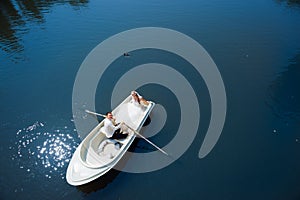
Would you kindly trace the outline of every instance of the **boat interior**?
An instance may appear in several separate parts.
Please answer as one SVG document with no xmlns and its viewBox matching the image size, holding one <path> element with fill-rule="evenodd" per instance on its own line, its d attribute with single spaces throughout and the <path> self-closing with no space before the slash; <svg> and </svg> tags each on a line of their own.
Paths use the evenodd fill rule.
<svg viewBox="0 0 300 200">
<path fill-rule="evenodd" d="M 104 121 L 100 122 L 83 141 L 80 151 L 80 159 L 85 166 L 91 168 L 98 168 L 105 167 L 109 165 L 113 162 L 119 161 L 115 158 L 122 156 L 126 151 L 129 147 L 135 137 L 135 133 L 126 126 L 127 125 L 137 131 L 139 131 L 147 118 L 155 103 L 151 102 L 146 106 L 138 106 L 131 102 L 129 96 L 115 109 L 112 112 L 116 119 L 116 123 L 124 122 L 126 125 L 122 125 L 121 128 L 123 133 L 128 133 L 128 136 L 124 139 L 117 139 L 119 140 L 108 139 L 100 130 L 104 123 Z"/>
</svg>

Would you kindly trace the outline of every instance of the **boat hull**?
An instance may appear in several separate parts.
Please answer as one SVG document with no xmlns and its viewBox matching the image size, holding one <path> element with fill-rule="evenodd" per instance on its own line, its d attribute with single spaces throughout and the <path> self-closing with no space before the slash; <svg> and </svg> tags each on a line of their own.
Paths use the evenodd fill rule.
<svg viewBox="0 0 300 200">
<path fill-rule="evenodd" d="M 75 151 L 70 162 L 68 166 L 66 177 L 67 182 L 71 185 L 77 186 L 85 184 L 90 182 L 100 177 L 106 173 L 116 165 L 126 152 L 134 140 L 136 136 L 134 132 L 129 129 L 127 131 L 129 134 L 126 139 L 117 141 L 122 145 L 119 149 L 109 148 L 107 146 L 108 155 L 104 154 L 104 152 L 99 152 L 99 147 L 101 143 L 105 142 L 111 146 L 116 145 L 108 139 L 105 136 L 100 130 L 103 125 L 104 121 L 101 121 L 87 136 L 80 144 Z M 149 101 L 149 105 L 145 107 L 136 105 L 131 102 L 131 98 L 129 95 L 123 102 L 112 111 L 118 122 L 123 122 L 135 130 L 139 132 L 144 123 L 155 105 L 155 103 Z"/>
</svg>

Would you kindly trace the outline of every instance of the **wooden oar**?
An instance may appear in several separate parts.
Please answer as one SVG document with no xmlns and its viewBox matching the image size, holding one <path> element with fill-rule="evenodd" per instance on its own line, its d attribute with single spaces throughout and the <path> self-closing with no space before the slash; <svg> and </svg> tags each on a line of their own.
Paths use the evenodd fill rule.
<svg viewBox="0 0 300 200">
<path fill-rule="evenodd" d="M 125 125 L 130 129 L 137 135 L 144 139 L 145 140 L 161 152 L 168 156 L 169 156 L 168 153 L 167 153 L 156 145 L 142 135 L 138 132 L 126 124 L 124 122 L 124 126 Z M 84 111 L 90 114 L 98 115 L 99 116 L 106 117 L 106 115 L 101 114 L 87 110 Z"/>
<path fill-rule="evenodd" d="M 106 117 L 106 115 L 101 114 L 97 113 L 87 110 L 84 111 L 87 112 L 87 113 L 97 115 L 102 117 Z"/>
<path fill-rule="evenodd" d="M 130 129 L 136 134 L 141 137 L 157 149 L 161 152 L 168 156 L 169 156 L 168 153 L 167 153 L 156 145 L 142 135 L 138 132 L 126 124 L 124 122 L 124 126 L 125 125 Z"/>
</svg>

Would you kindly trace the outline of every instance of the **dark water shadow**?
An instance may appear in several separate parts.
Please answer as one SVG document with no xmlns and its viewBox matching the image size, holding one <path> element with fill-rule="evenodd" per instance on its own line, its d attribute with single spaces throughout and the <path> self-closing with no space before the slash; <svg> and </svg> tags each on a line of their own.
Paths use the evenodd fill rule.
<svg viewBox="0 0 300 200">
<path fill-rule="evenodd" d="M 23 50 L 23 45 L 21 44 L 21 40 L 20 33 L 18 33 L 17 27 L 22 28 L 20 27 L 24 26 L 25 22 L 19 12 L 11 2 L 10 0 L 1 0 L 0 3 L 0 48 L 4 51 L 10 54 L 16 52 L 24 51 Z"/>
<path fill-rule="evenodd" d="M 151 118 L 148 116 L 143 125 L 143 127 L 144 127 L 148 126 L 151 122 Z"/>
<path fill-rule="evenodd" d="M 55 5 L 60 4 L 64 4 L 68 3 L 75 8 L 85 6 L 90 0 L 51 0 L 47 1 L 39 0 L 1 0 L 0 3 L 0 49 L 7 53 L 12 60 L 16 61 L 20 58 L 19 54 L 23 52 L 26 47 L 24 45 L 22 41 L 23 35 L 27 33 L 30 29 L 28 24 L 32 23 L 43 24 L 45 20 L 44 19 L 44 15 L 49 12 L 51 8 Z"/>
<path fill-rule="evenodd" d="M 284 4 L 288 7 L 295 8 L 300 8 L 300 0 L 276 0 L 274 1 L 280 4 Z"/>
<path fill-rule="evenodd" d="M 273 113 L 279 118 L 287 122 L 291 122 L 293 121 L 300 122 L 300 64 L 300 53 L 291 59 L 286 71 L 282 72 L 271 84 L 268 89 L 268 95 L 266 103 L 271 108 Z"/>
<path fill-rule="evenodd" d="M 95 180 L 89 183 L 79 186 L 77 186 L 77 189 L 86 194 L 88 194 L 94 192 L 95 192 L 104 188 L 116 178 L 120 172 L 120 171 L 113 169 L 111 169 L 111 170 L 102 176 Z"/>
</svg>

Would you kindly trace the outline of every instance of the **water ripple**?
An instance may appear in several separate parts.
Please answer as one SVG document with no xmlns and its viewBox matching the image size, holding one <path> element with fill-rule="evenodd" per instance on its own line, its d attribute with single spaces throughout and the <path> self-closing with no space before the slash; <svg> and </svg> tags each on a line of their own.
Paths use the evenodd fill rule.
<svg viewBox="0 0 300 200">
<path fill-rule="evenodd" d="M 63 180 L 65 176 L 65 171 L 70 160 L 72 155 L 79 143 L 79 138 L 74 136 L 75 129 L 69 129 L 67 126 L 50 128 L 46 123 L 38 122 L 38 121 L 25 128 L 18 130 L 16 134 L 16 141 L 14 146 L 10 147 L 10 149 L 14 149 L 15 153 L 13 154 L 11 159 L 18 164 L 20 169 L 23 169 L 28 172 L 30 176 L 35 176 L 39 174 L 48 178 L 59 175 Z"/>
</svg>

